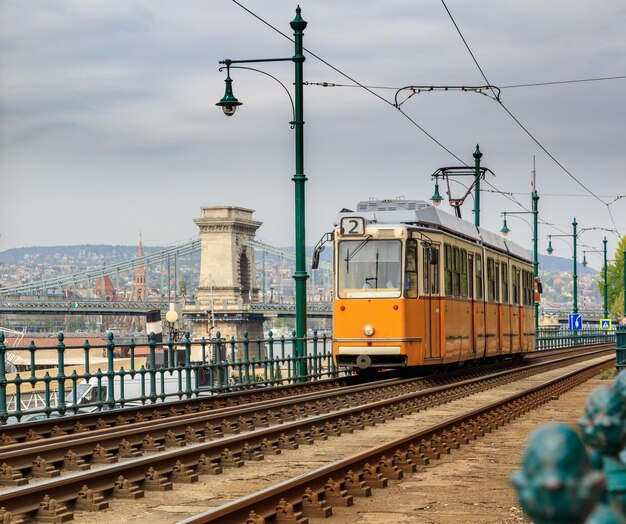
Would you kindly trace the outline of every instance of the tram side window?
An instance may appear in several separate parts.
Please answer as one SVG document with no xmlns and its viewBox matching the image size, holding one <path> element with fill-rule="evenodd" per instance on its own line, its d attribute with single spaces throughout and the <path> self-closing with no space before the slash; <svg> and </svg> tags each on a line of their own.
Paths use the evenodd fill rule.
<svg viewBox="0 0 626 524">
<path fill-rule="evenodd" d="M 519 290 L 519 284 L 520 270 L 516 266 L 512 266 L 512 272 L 511 270 L 512 278 L 512 301 L 515 305 L 520 303 Z"/>
<path fill-rule="evenodd" d="M 405 277 L 405 296 L 408 298 L 417 298 L 417 242 L 413 239 L 408 239 L 406 245 Z"/>
<path fill-rule="evenodd" d="M 533 301 L 533 284 L 534 278 L 532 273 L 528 271 L 523 271 L 522 279 L 523 299 L 523 305 L 526 306 L 532 305 Z"/>
<path fill-rule="evenodd" d="M 491 258 L 487 256 L 487 299 L 491 301 L 495 301 L 496 291 L 495 263 L 492 258 Z"/>
<path fill-rule="evenodd" d="M 501 265 L 502 289 L 502 303 L 509 303 L 509 296 L 508 273 L 508 267 L 504 262 Z"/>
<path fill-rule="evenodd" d="M 438 294 L 438 284 L 439 274 L 438 270 L 439 266 L 438 248 L 434 246 L 423 246 L 423 256 L 424 294 Z"/>
<path fill-rule="evenodd" d="M 483 299 L 483 275 L 482 256 L 476 253 L 475 260 L 476 284 L 476 299 Z"/>
</svg>

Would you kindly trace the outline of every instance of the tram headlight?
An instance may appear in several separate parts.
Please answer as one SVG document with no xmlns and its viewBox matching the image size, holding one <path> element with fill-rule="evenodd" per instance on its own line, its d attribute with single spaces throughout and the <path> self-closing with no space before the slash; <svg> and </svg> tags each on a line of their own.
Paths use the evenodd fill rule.
<svg viewBox="0 0 626 524">
<path fill-rule="evenodd" d="M 374 326 L 371 324 L 366 324 L 363 328 L 363 332 L 365 336 L 372 336 L 375 332 Z"/>
</svg>

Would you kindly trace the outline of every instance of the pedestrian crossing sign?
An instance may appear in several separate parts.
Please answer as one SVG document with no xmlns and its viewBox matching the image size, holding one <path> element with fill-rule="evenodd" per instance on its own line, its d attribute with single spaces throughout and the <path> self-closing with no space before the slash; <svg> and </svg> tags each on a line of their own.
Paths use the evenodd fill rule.
<svg viewBox="0 0 626 524">
<path fill-rule="evenodd" d="M 612 328 L 612 320 L 610 319 L 601 319 L 600 322 L 600 329 L 603 330 L 611 330 Z"/>
</svg>

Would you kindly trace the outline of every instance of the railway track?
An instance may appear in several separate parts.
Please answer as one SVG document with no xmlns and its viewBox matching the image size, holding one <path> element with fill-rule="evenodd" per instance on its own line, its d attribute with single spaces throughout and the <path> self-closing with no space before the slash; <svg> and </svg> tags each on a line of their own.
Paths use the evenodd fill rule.
<svg viewBox="0 0 626 524">
<path fill-rule="evenodd" d="M 399 383 L 402 378 L 395 372 L 391 371 L 372 378 L 366 384 L 362 378 L 355 376 L 347 376 L 302 384 L 291 384 L 275 387 L 258 389 L 254 388 L 211 396 L 203 396 L 165 403 L 161 402 L 139 406 L 128 406 L 122 409 L 104 410 L 91 413 L 81 413 L 74 415 L 0 426 L 0 452 L 5 446 L 17 443 L 62 436 L 67 440 L 72 435 L 121 426 L 129 427 L 134 424 L 193 414 L 286 398 L 293 399 L 314 395 L 322 391 L 351 391 L 358 391 L 361 386 L 374 383 L 376 385 Z M 507 368 L 514 364 L 511 360 L 501 363 L 443 373 L 416 379 L 424 381 L 429 385 L 444 384 L 471 376 L 476 376 L 486 370 L 487 372 Z M 586 346 L 532 353 L 526 356 L 527 361 L 540 361 L 563 355 L 576 354 L 584 351 L 612 346 Z"/>
<path fill-rule="evenodd" d="M 597 355 L 597 351 L 581 352 L 575 356 L 563 357 L 552 362 L 527 365 L 522 368 L 493 373 L 487 377 L 467 379 L 454 384 L 410 391 L 409 385 L 420 380 L 400 380 L 398 384 L 384 384 L 354 386 L 346 393 L 325 391 L 317 395 L 317 400 L 308 394 L 298 400 L 264 401 L 254 405 L 232 408 L 219 408 L 207 413 L 192 413 L 173 416 L 166 420 L 156 419 L 80 433 L 5 445 L 2 449 L 0 475 L 4 484 L 14 485 L 0 493 L 0 505 L 15 514 L 31 514 L 47 504 L 46 495 L 54 501 L 55 511 L 66 504 L 75 504 L 78 510 L 86 504 L 83 499 L 93 500 L 94 493 L 103 493 L 110 497 L 131 496 L 149 489 L 170 489 L 173 483 L 193 483 L 202 475 L 218 474 L 223 467 L 237 467 L 246 461 L 256 461 L 262 457 L 372 425 L 447 402 L 536 372 Z"/>
<path fill-rule="evenodd" d="M 282 522 L 305 522 L 300 518 L 332 516 L 332 506 L 349 506 L 360 498 L 370 496 L 373 489 L 387 488 L 389 480 L 401 480 L 405 473 L 411 473 L 430 459 L 437 459 L 442 455 L 489 433 L 559 396 L 596 375 L 614 363 L 610 360 L 594 363 L 486 405 L 469 411 L 408 435 L 387 442 L 365 451 L 327 465 L 293 479 L 241 498 L 214 509 L 183 520 L 178 524 L 239 523 L 260 524 L 272 519 Z"/>
</svg>

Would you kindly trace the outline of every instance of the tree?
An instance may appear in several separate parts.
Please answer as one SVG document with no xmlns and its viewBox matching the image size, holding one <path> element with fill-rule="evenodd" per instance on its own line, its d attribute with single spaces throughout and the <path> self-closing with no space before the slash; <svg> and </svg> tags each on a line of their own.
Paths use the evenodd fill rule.
<svg viewBox="0 0 626 524">
<path fill-rule="evenodd" d="M 184 297 L 186 296 L 187 292 L 187 283 L 185 278 L 182 278 L 180 283 L 179 290 L 179 296 Z"/>
<path fill-rule="evenodd" d="M 616 249 L 613 262 L 607 264 L 607 284 L 608 304 L 610 315 L 614 318 L 620 318 L 626 314 L 624 311 L 624 251 L 626 248 L 626 236 L 621 238 Z M 601 277 L 598 282 L 602 296 L 604 292 L 604 275 L 601 271 Z"/>
</svg>

